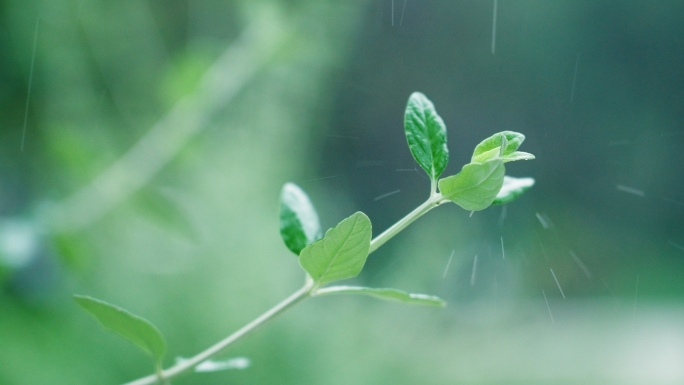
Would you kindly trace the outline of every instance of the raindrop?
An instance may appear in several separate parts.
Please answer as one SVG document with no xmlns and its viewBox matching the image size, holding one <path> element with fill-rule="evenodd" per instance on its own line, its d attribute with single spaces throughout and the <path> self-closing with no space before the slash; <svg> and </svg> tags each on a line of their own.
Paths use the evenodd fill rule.
<svg viewBox="0 0 684 385">
<path fill-rule="evenodd" d="M 29 106 L 30 99 L 32 87 L 35 60 L 37 43 L 40 19 L 37 18 L 34 35 L 34 39 L 30 69 L 28 86 L 24 120 L 22 133 L 21 144 L 21 151 L 23 152 L 25 144 Z"/>
<path fill-rule="evenodd" d="M 565 296 L 560 284 L 553 270 L 554 269 L 550 269 L 550 271 L 556 283 L 563 298 L 564 300 L 565 298 Z"/>
<path fill-rule="evenodd" d="M 455 251 L 455 249 L 453 249 L 451 254 L 449 258 L 445 269 L 443 275 L 443 279 L 446 277 L 447 273 L 453 258 Z"/>
<path fill-rule="evenodd" d="M 643 198 L 645 195 L 644 191 L 635 188 L 629 187 L 622 185 L 616 185 L 616 188 L 620 191 L 626 192 Z"/>
<path fill-rule="evenodd" d="M 385 198 L 398 193 L 402 190 L 395 190 L 378 196 L 374 198 L 374 201 L 378 201 Z"/>
<path fill-rule="evenodd" d="M 471 276 L 470 285 L 473 286 L 475 285 L 476 275 L 478 258 L 477 254 L 474 258 L 473 266 Z"/>
<path fill-rule="evenodd" d="M 592 275 L 588 268 L 586 266 L 580 259 L 573 251 L 569 251 L 569 253 L 573 259 L 582 270 L 587 277 L 591 279 Z"/>
</svg>

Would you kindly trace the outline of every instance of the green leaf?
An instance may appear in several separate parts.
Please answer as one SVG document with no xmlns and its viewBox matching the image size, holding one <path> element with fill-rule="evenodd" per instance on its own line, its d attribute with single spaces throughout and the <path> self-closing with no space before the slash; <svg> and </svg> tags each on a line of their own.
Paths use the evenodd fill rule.
<svg viewBox="0 0 684 385">
<path fill-rule="evenodd" d="M 100 300 L 87 296 L 75 295 L 74 298 L 78 305 L 91 314 L 100 322 L 103 327 L 112 331 L 133 342 L 153 357 L 158 368 L 160 366 L 166 352 L 166 343 L 160 331 L 152 324 L 148 321 L 125 310 Z"/>
<path fill-rule="evenodd" d="M 517 150 L 525 139 L 524 135 L 516 132 L 508 131 L 505 131 L 495 134 L 484 140 L 476 146 L 472 158 L 473 162 L 477 156 L 501 146 L 502 142 L 506 143 L 504 149 L 500 154 L 501 157 L 511 154 Z"/>
<path fill-rule="evenodd" d="M 400 290 L 387 288 L 377 288 L 346 286 L 335 286 L 332 287 L 320 289 L 315 292 L 315 295 L 346 294 L 357 294 L 366 295 L 385 300 L 392 300 L 410 304 L 444 307 L 447 303 L 439 297 L 421 294 L 408 293 Z"/>
<path fill-rule="evenodd" d="M 308 272 L 318 286 L 322 286 L 326 283 L 356 276 L 361 272 L 367 258 L 369 250 L 372 230 L 369 218 L 363 212 L 357 212 L 342 221 L 336 226 L 326 232 L 324 238 L 313 243 L 302 250 L 299 259 L 300 264 L 304 270 Z"/>
<path fill-rule="evenodd" d="M 504 178 L 503 185 L 492 204 L 497 205 L 506 204 L 518 198 L 535 184 L 535 180 L 529 177 L 523 178 L 518 178 L 506 176 Z"/>
<path fill-rule="evenodd" d="M 437 113 L 433 104 L 426 96 L 418 92 L 414 92 L 409 98 L 406 109 L 404 118 L 405 132 L 410 151 L 417 162 L 427 173 L 433 181 L 437 179 L 445 169 L 448 162 L 449 155 L 447 146 L 446 131 L 446 127 L 442 119 Z"/>
<path fill-rule="evenodd" d="M 501 157 L 499 158 L 506 163 L 507 162 L 522 160 L 530 160 L 535 159 L 534 155 L 526 152 L 516 151 L 512 153 Z"/>
<path fill-rule="evenodd" d="M 499 146 L 473 157 L 471 161 L 473 163 L 483 163 L 489 160 L 496 159 L 500 157 L 501 149 L 501 147 Z"/>
<path fill-rule="evenodd" d="M 500 190 L 502 186 L 505 172 L 505 168 L 502 161 L 498 159 L 494 159 L 481 163 L 471 163 L 464 166 L 458 174 L 439 180 L 439 188 L 442 195 L 446 198 L 457 204 L 466 210 L 471 211 L 475 211 L 482 210 L 490 206 Z"/>
<path fill-rule="evenodd" d="M 503 156 L 506 150 L 508 145 L 508 141 L 506 135 L 501 135 L 500 137 L 501 141 L 500 148 L 499 157 Z"/>
<path fill-rule="evenodd" d="M 321 238 L 321 229 L 319 219 L 315 209 L 306 193 L 296 185 L 292 183 L 286 183 L 282 189 L 280 201 L 280 231 L 282 239 L 288 248 L 297 255 L 308 245 Z"/>
</svg>

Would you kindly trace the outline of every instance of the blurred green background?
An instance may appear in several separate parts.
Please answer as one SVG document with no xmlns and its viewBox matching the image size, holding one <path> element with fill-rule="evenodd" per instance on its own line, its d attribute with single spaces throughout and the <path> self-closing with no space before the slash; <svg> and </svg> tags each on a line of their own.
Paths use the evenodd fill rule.
<svg viewBox="0 0 684 385">
<path fill-rule="evenodd" d="M 329 297 L 307 301 L 227 351 L 222 357 L 248 357 L 248 369 L 184 376 L 173 384 L 684 384 L 684 22 L 683 1 L 520 1 L 148 0 L 2 0 L 0 8 L 0 384 L 117 384 L 151 373 L 151 361 L 132 345 L 103 329 L 72 302 L 71 294 L 87 294 L 117 304 L 156 323 L 169 341 L 168 364 L 201 351 L 271 307 L 300 286 L 304 275 L 278 235 L 278 194 L 284 182 L 293 181 L 310 193 L 326 229 L 358 209 L 368 213 L 378 234 L 426 199 L 430 188 L 407 149 L 402 125 L 404 105 L 411 91 L 421 91 L 431 98 L 447 124 L 451 161 L 445 176 L 458 172 L 480 140 L 500 130 L 520 131 L 528 138 L 521 149 L 536 154 L 537 160 L 508 165 L 512 176 L 533 176 L 538 184 L 517 202 L 471 214 L 451 204 L 431 212 L 372 255 L 356 282 L 439 295 L 450 303 L 445 309 L 428 309 L 353 297 Z M 496 40 L 491 41 L 496 3 Z"/>
</svg>

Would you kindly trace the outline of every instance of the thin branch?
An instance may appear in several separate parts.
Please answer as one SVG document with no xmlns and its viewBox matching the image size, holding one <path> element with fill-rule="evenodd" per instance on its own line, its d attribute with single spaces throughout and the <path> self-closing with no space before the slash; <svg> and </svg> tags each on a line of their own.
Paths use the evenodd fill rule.
<svg viewBox="0 0 684 385">
<path fill-rule="evenodd" d="M 201 363 L 222 351 L 230 345 L 254 331 L 260 326 L 297 304 L 297 303 L 310 296 L 311 284 L 308 283 L 284 300 L 232 334 L 204 351 L 189 359 L 181 362 L 170 368 L 161 372 L 161 377 L 167 380 L 192 369 Z M 125 385 L 150 385 L 159 381 L 159 374 L 153 374 L 128 383 Z"/>
<path fill-rule="evenodd" d="M 311 278 L 307 275 L 306 283 L 303 287 L 275 306 L 267 311 L 257 318 L 221 341 L 191 358 L 159 373 L 149 375 L 124 385 L 153 385 L 161 378 L 168 380 L 192 369 L 199 364 L 224 350 L 233 343 L 252 332 L 265 323 L 293 307 L 301 301 L 313 295 L 312 291 L 315 286 Z M 369 254 L 393 237 L 422 215 L 445 201 L 440 194 L 436 194 L 387 230 L 371 241 Z M 317 294 L 325 294 L 325 290 L 317 290 Z"/>
<path fill-rule="evenodd" d="M 151 127 L 149 131 L 120 158 L 87 186 L 82 188 L 71 196 L 43 212 L 42 218 L 54 231 L 61 232 L 77 231 L 87 227 L 102 217 L 146 184 L 177 155 L 187 143 L 207 126 L 215 114 L 232 101 L 281 48 L 285 42 L 283 26 L 273 14 L 266 14 L 251 24 L 240 36 L 219 58 L 203 76 L 195 92 L 178 101 L 168 114 Z"/>
</svg>

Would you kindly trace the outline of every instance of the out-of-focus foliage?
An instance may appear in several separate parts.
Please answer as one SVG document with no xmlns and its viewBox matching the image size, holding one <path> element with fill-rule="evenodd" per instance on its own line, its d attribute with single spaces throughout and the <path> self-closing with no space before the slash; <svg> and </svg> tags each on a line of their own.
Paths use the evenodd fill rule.
<svg viewBox="0 0 684 385">
<path fill-rule="evenodd" d="M 146 352 L 152 356 L 157 368 L 161 369 L 161 364 L 166 353 L 166 343 L 161 333 L 154 325 L 144 318 L 134 315 L 127 311 L 111 304 L 86 296 L 77 295 L 73 297 L 78 305 L 97 319 L 103 327 L 116 333 L 136 344 Z"/>
<path fill-rule="evenodd" d="M 99 327 L 71 301 L 74 292 L 106 299 L 153 320 L 168 339 L 167 367 L 178 357 L 188 357 L 243 325 L 299 287 L 303 275 L 279 237 L 278 198 L 282 183 L 293 180 L 308 192 L 317 205 L 323 230 L 358 210 L 368 213 L 377 234 L 428 197 L 427 183 L 407 149 L 402 120 L 407 96 L 418 90 L 430 95 L 449 130 L 450 164 L 443 175 L 456 174 L 480 139 L 504 130 L 523 132 L 535 162 L 516 162 L 514 175 L 533 176 L 537 185 L 514 202 L 470 215 L 454 205 L 432 212 L 373 254 L 352 284 L 434 293 L 450 303 L 445 309 L 409 308 L 357 296 L 313 298 L 225 353 L 250 359 L 246 370 L 193 374 L 173 384 L 385 384 L 548 384 L 676 384 L 684 382 L 684 308 L 684 193 L 683 110 L 684 2 L 535 1 L 497 2 L 495 51 L 492 55 L 493 2 L 270 0 L 195 1 L 6 0 L 0 8 L 0 384 L 117 384 L 151 372 L 143 353 Z M 162 122 L 164 127 L 197 127 L 161 165 L 157 156 L 135 164 L 119 163 Z M 171 131 L 162 140 L 148 141 L 150 155 L 163 152 L 181 136 Z M 213 84 L 227 85 L 231 95 L 206 94 Z M 234 69 L 215 78 L 204 78 L 216 68 Z M 93 200 L 73 199 L 87 188 Z M 72 214 L 55 223 L 59 212 Z"/>
</svg>

